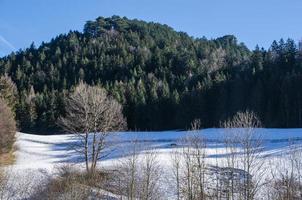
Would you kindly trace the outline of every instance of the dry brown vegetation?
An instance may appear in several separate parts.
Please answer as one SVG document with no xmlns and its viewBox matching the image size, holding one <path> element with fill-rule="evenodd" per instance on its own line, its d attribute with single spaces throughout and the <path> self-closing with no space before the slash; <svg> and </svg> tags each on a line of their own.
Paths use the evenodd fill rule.
<svg viewBox="0 0 302 200">
<path fill-rule="evenodd" d="M 16 107 L 18 93 L 17 88 L 15 84 L 8 75 L 5 74 L 4 76 L 0 77 L 0 98 L 4 99 L 6 103 L 12 110 L 13 111 L 15 111 L 15 107 Z M 15 114 L 14 112 L 13 115 Z"/>
<path fill-rule="evenodd" d="M 0 99 L 0 154 L 5 154 L 10 155 L 7 153 L 11 152 L 15 139 L 16 129 L 16 123 L 14 119 L 14 116 L 11 110 L 4 100 Z"/>
<path fill-rule="evenodd" d="M 0 167 L 3 166 L 7 166 L 12 165 L 15 161 L 16 157 L 15 159 L 15 153 L 14 155 L 15 150 L 13 147 L 12 150 L 10 152 L 6 153 L 4 153 L 0 154 Z"/>
<path fill-rule="evenodd" d="M 43 199 L 48 200 L 75 200 L 98 199 L 102 199 L 103 195 L 103 190 L 100 188 L 106 188 L 106 183 L 111 181 L 108 180 L 110 177 L 109 173 L 105 173 L 97 170 L 92 174 L 85 171 L 80 171 L 75 168 L 71 166 L 65 165 L 65 166 L 58 168 L 58 176 L 54 178 L 55 177 L 50 177 L 46 182 L 35 189 L 35 193 L 32 195 L 30 199 L 37 200 Z"/>
</svg>

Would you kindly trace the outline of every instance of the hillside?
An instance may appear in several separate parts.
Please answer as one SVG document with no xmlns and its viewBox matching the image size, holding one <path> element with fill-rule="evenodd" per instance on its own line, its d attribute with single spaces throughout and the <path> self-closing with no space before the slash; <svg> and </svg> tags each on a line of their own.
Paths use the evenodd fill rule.
<svg viewBox="0 0 302 200">
<path fill-rule="evenodd" d="M 297 127 L 302 126 L 302 92 L 300 88 L 302 81 L 302 61 L 293 40 L 274 42 L 268 51 L 256 48 L 253 52 L 246 48 L 244 44 L 239 44 L 234 36 L 226 36 L 211 40 L 204 38 L 193 38 L 182 32 L 176 32 L 170 26 L 113 16 L 109 18 L 100 17 L 93 21 L 88 21 L 85 26 L 83 32 L 73 31 L 56 37 L 38 47 L 33 44 L 27 49 L 18 51 L 0 59 L 0 74 L 8 74 L 17 85 L 19 99 L 16 110 L 16 115 L 22 131 L 48 130 L 56 130 L 56 119 L 64 113 L 64 98 L 81 79 L 90 84 L 96 84 L 104 86 L 124 107 L 124 112 L 130 130 L 153 130 L 186 129 L 194 118 L 201 118 L 203 128 L 218 126 L 220 121 L 226 119 L 239 110 L 251 109 L 257 113 L 266 127 Z"/>
</svg>

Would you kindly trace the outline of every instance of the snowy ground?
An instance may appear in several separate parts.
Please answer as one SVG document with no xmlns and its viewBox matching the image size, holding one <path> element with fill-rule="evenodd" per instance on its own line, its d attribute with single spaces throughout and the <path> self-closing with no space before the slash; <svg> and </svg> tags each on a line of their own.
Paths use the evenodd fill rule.
<svg viewBox="0 0 302 200">
<path fill-rule="evenodd" d="M 212 165 L 216 162 L 222 163 L 225 158 L 225 149 L 223 143 L 226 132 L 224 129 L 206 129 L 196 132 L 169 131 L 159 132 L 126 132 L 116 133 L 111 139 L 116 144 L 113 152 L 108 157 L 101 161 L 101 165 L 108 168 L 116 164 L 116 161 L 125 158 L 134 143 L 130 142 L 136 140 L 141 147 L 142 153 L 151 148 L 157 152 L 159 161 L 164 168 L 168 168 L 171 163 L 171 152 L 180 146 L 174 145 L 182 138 L 188 135 L 197 134 L 201 136 L 207 140 L 207 162 Z M 41 136 L 22 133 L 17 133 L 17 141 L 16 162 L 12 169 L 19 172 L 35 171 L 52 176 L 57 166 L 65 164 L 74 164 L 81 165 L 83 164 L 81 155 L 71 150 L 71 145 L 78 141 L 71 135 L 63 135 Z M 289 140 L 293 141 L 297 144 L 302 144 L 302 129 L 257 129 L 257 132 L 260 133 L 264 142 L 264 154 L 272 160 L 280 155 L 285 153 L 288 149 Z"/>
<path fill-rule="evenodd" d="M 16 145 L 17 145 L 16 160 L 15 167 L 22 169 L 46 169 L 51 170 L 54 166 L 65 163 L 82 163 L 81 155 L 71 150 L 71 145 L 77 141 L 72 135 L 54 135 L 46 136 L 34 135 L 22 133 L 18 133 Z M 104 160 L 103 164 L 108 164 L 115 159 L 117 159 L 125 155 L 132 144 L 131 141 L 136 141 L 146 149 L 151 148 L 157 150 L 160 156 L 164 156 L 170 152 L 176 146 L 172 146 L 187 135 L 197 134 L 196 133 L 181 131 L 165 131 L 163 132 L 126 132 L 116 133 L 113 138 L 114 142 L 117 143 L 113 152 Z M 289 141 L 293 141 L 298 144 L 302 142 L 302 129 L 257 129 L 257 132 L 261 133 L 261 137 L 264 141 L 263 145 L 265 149 L 264 153 L 273 156 L 286 152 Z M 197 133 L 208 141 L 207 148 L 209 157 L 223 157 L 224 148 L 223 144 L 225 132 L 223 129 L 207 129 L 199 131 Z"/>
</svg>

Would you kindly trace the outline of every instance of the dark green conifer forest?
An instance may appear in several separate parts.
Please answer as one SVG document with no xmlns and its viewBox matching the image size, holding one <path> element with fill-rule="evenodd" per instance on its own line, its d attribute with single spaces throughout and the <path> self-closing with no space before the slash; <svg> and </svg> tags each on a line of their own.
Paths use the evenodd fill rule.
<svg viewBox="0 0 302 200">
<path fill-rule="evenodd" d="M 29 48 L 12 53 L 0 59 L 0 76 L 7 74 L 17 86 L 18 94 L 18 101 L 15 109 L 16 115 L 21 131 L 57 130 L 56 122 L 59 116 L 64 114 L 64 100 L 71 90 L 82 80 L 92 85 L 99 85 L 103 87 L 123 105 L 123 111 L 128 123 L 128 128 L 132 130 L 153 130 L 186 129 L 194 119 L 200 118 L 203 127 L 219 127 L 219 122 L 233 116 L 237 111 L 250 110 L 255 112 L 260 117 L 264 127 L 302 127 L 302 55 L 298 50 L 294 41 L 290 39 L 286 40 L 274 41 L 268 50 L 257 47 L 252 52 L 242 43 L 238 43 L 236 36 L 228 35 L 220 38 L 209 40 L 205 38 L 194 38 L 183 32 L 176 32 L 170 26 L 113 16 L 109 18 L 100 17 L 93 21 L 88 21 L 85 26 L 83 32 L 73 31 L 60 35 L 37 47 L 33 43 Z"/>
</svg>

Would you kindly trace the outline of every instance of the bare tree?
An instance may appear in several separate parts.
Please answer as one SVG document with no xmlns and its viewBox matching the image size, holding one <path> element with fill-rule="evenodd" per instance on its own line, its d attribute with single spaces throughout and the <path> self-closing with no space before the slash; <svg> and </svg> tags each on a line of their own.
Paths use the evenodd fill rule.
<svg viewBox="0 0 302 200">
<path fill-rule="evenodd" d="M 182 142 L 183 147 L 182 151 L 183 159 L 183 183 L 181 186 L 181 191 L 182 197 L 188 200 L 194 200 L 193 181 L 194 164 L 192 154 L 193 156 L 193 149 L 190 145 L 190 138 L 184 138 Z"/>
<path fill-rule="evenodd" d="M 208 54 L 207 59 L 204 59 L 200 61 L 201 65 L 210 72 L 216 71 L 224 67 L 225 67 L 226 61 L 226 52 L 224 49 L 220 48 L 217 49 L 206 53 Z"/>
<path fill-rule="evenodd" d="M 86 168 L 87 172 L 92 173 L 95 171 L 98 160 L 103 157 L 106 156 L 103 151 L 108 145 L 106 140 L 109 134 L 113 131 L 118 131 L 126 128 L 126 122 L 122 114 L 122 107 L 118 102 L 108 95 L 106 91 L 103 88 L 95 86 L 90 86 L 82 82 L 75 88 L 75 90 L 66 101 L 66 116 L 59 118 L 59 125 L 63 127 L 67 131 L 75 135 L 79 140 L 79 144 L 74 146 L 74 150 L 81 153 L 85 158 Z"/>
<path fill-rule="evenodd" d="M 284 200 L 296 200 L 302 198 L 302 185 L 301 181 L 302 159 L 302 154 L 301 147 L 291 141 L 290 140 L 289 145 L 288 151 L 283 152 L 280 156 L 271 161 L 274 161 L 270 164 L 271 168 L 271 172 L 272 178 L 270 181 L 270 187 L 268 193 L 269 199 Z"/>
<path fill-rule="evenodd" d="M 181 175 L 181 166 L 182 162 L 181 158 L 182 158 L 181 152 L 177 149 L 174 149 L 171 154 L 172 170 L 173 175 L 175 180 L 176 190 L 177 200 L 180 200 L 180 187 L 181 181 L 180 183 Z"/>
<path fill-rule="evenodd" d="M 125 196 L 130 200 L 135 200 L 138 196 L 138 189 L 139 185 L 138 181 L 139 173 L 139 147 L 137 141 L 132 141 L 130 147 L 129 155 L 125 155 L 125 157 L 120 160 L 116 168 L 116 175 L 113 177 L 117 178 L 116 183 L 117 191 L 121 196 L 121 199 L 123 199 L 122 197 Z"/>
<path fill-rule="evenodd" d="M 207 185 L 206 177 L 206 173 L 207 169 L 205 160 L 206 158 L 206 141 L 202 137 L 197 134 L 197 132 L 200 128 L 200 120 L 194 120 L 191 125 L 191 133 L 186 137 L 181 140 L 182 150 L 179 152 L 175 151 L 172 155 L 173 172 L 176 179 L 177 187 L 177 193 L 178 199 L 186 199 L 190 200 L 201 199 L 207 199 L 206 191 Z M 180 158 L 179 153 L 182 153 Z"/>
<path fill-rule="evenodd" d="M 144 152 L 143 157 L 140 164 L 141 167 L 139 172 L 140 180 L 140 192 L 139 199 L 144 200 L 158 200 L 163 198 L 161 195 L 160 185 L 161 181 L 160 175 L 162 171 L 162 170 L 158 161 L 158 157 L 157 152 L 153 149 Z"/>
<path fill-rule="evenodd" d="M 5 76 L 0 77 L 0 98 L 4 99 L 9 107 L 11 108 L 14 113 L 16 105 L 17 99 L 17 94 L 18 96 L 17 88 L 15 84 L 7 74 L 3 75 Z"/>
<path fill-rule="evenodd" d="M 239 166 L 238 165 L 238 156 L 239 152 L 238 148 L 238 140 L 237 136 L 236 131 L 227 129 L 231 126 L 230 122 L 224 122 L 223 126 L 227 132 L 224 136 L 224 140 L 226 151 L 226 168 L 228 172 L 226 176 L 222 182 L 220 179 L 220 184 L 225 194 L 226 199 L 235 199 L 235 193 L 238 193 L 236 183 L 235 176 L 236 178 L 236 170 Z"/>
<path fill-rule="evenodd" d="M 205 191 L 206 185 L 206 179 L 205 175 L 207 170 L 205 160 L 207 155 L 206 154 L 206 143 L 205 139 L 198 135 L 197 134 L 197 133 L 201 126 L 201 124 L 200 120 L 194 120 L 192 124 L 191 125 L 191 129 L 195 135 L 191 137 L 191 145 L 193 148 L 194 174 L 194 180 L 195 178 L 194 184 L 195 190 L 194 188 L 195 194 L 196 199 L 205 199 L 206 197 L 206 189 Z"/>
<path fill-rule="evenodd" d="M 140 199 L 145 200 L 155 200 L 164 199 L 162 191 L 160 186 L 162 179 L 160 176 L 162 169 L 159 162 L 157 152 L 153 149 L 149 149 L 142 146 L 136 141 L 131 142 L 131 148 L 129 152 L 121 159 L 116 168 L 116 173 L 115 177 L 116 179 L 115 184 L 117 188 L 117 193 L 121 194 L 121 200 L 125 197 L 130 200 Z"/>
<path fill-rule="evenodd" d="M 11 110 L 5 102 L 4 100 L 0 99 L 0 154 L 5 153 L 9 153 L 7 152 L 11 151 L 13 144 L 15 140 L 16 128 L 16 123 L 14 119 L 14 116 Z"/>
<path fill-rule="evenodd" d="M 238 167 L 246 172 L 243 175 L 243 181 L 242 188 L 240 188 L 239 198 L 247 200 L 255 199 L 255 195 L 262 185 L 262 178 L 265 172 L 265 168 L 263 167 L 265 160 L 261 155 L 262 147 L 263 142 L 261 134 L 257 133 L 255 128 L 261 127 L 261 124 L 255 113 L 247 111 L 245 112 L 238 112 L 233 118 L 229 120 L 224 123 L 224 128 L 226 128 L 226 134 L 231 134 L 231 140 L 227 140 L 227 147 L 230 147 L 231 160 L 230 167 L 234 168 L 234 164 L 238 161 Z M 232 199 L 234 199 L 234 191 L 232 191 Z M 232 188 L 234 185 L 232 182 Z M 234 178 L 234 173 L 233 176 L 232 178 Z"/>
</svg>

